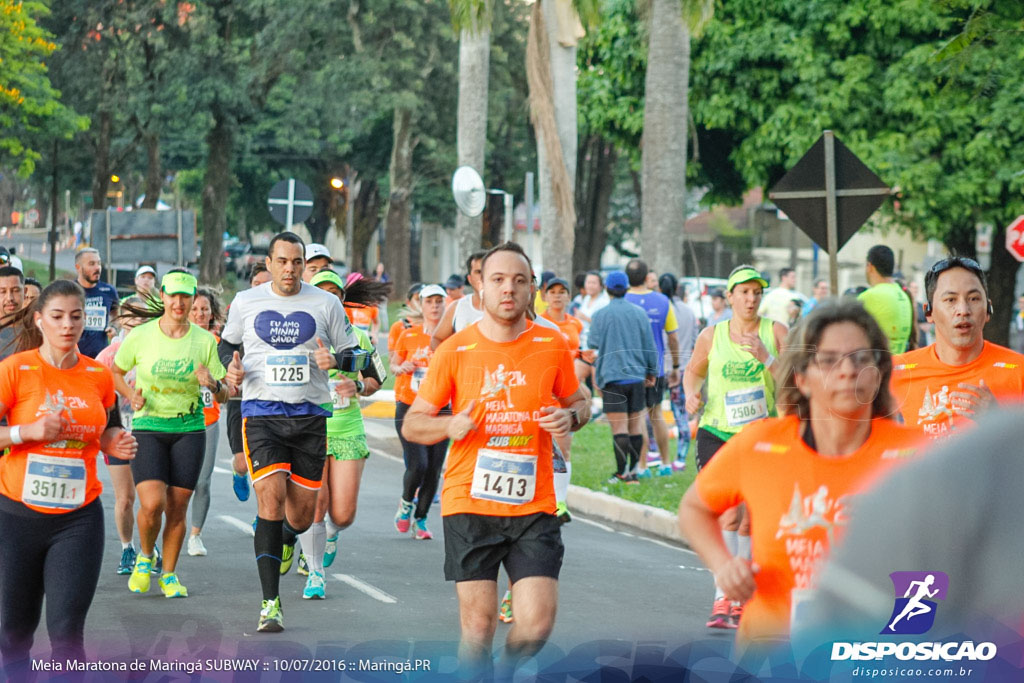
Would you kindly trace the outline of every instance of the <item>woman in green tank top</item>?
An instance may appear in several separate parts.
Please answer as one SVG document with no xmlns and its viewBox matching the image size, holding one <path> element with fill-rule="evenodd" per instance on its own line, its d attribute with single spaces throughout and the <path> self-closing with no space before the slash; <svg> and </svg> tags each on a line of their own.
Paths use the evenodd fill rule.
<svg viewBox="0 0 1024 683">
<path fill-rule="evenodd" d="M 776 358 L 781 353 L 788 330 L 784 324 L 760 317 L 757 312 L 767 283 L 753 266 L 741 265 L 732 271 L 727 282 L 727 297 L 733 310 L 732 318 L 704 329 L 698 337 L 683 379 L 687 413 L 695 414 L 704 408 L 697 433 L 697 466 L 699 471 L 726 441 L 748 424 L 762 418 L 775 415 L 775 372 L 779 370 Z M 750 527 L 741 505 L 722 515 L 720 519 L 727 545 L 733 554 L 750 557 Z M 716 583 L 715 599 L 707 626 L 713 628 L 737 628 L 743 606 L 731 604 Z M 707 382 L 707 404 L 703 402 L 701 390 Z"/>
</svg>

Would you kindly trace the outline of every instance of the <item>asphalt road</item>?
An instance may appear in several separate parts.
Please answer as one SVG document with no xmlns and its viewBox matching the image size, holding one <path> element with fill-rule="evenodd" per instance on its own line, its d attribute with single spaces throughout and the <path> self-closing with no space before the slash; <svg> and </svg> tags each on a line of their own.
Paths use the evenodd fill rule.
<svg viewBox="0 0 1024 683">
<path fill-rule="evenodd" d="M 121 548 L 113 525 L 112 491 L 103 492 L 107 526 L 104 567 L 87 623 L 86 638 L 88 652 L 102 661 L 189 662 L 222 659 L 268 658 L 272 661 L 310 661 L 320 658 L 354 657 L 362 652 L 404 659 L 424 658 L 433 662 L 433 671 L 453 666 L 459 627 L 454 585 L 444 582 L 442 525 L 436 508 L 428 519 L 436 539 L 421 542 L 395 531 L 392 521 L 403 471 L 397 440 L 389 420 L 368 420 L 372 454 L 365 469 L 356 523 L 341 534 L 337 561 L 328 569 L 327 600 L 301 600 L 304 579 L 293 570 L 281 580 L 286 631 L 280 634 L 256 634 L 260 598 L 250 524 L 255 514 L 255 498 L 241 504 L 231 492 L 230 455 L 225 434 L 220 438 L 211 509 L 203 534 L 208 557 L 181 557 L 177 573 L 191 594 L 188 599 L 166 600 L 154 581 L 149 594 L 131 594 L 125 577 L 114 574 Z M 571 652 L 588 660 L 597 652 L 632 658 L 652 649 L 659 652 L 699 640 L 728 644 L 731 633 L 707 633 L 704 624 L 712 591 L 712 578 L 689 550 L 578 516 L 562 529 L 566 552 L 560 582 L 559 611 L 554 635 L 539 659 L 555 661 Z M 33 655 L 45 662 L 49 657 L 44 625 L 40 626 Z M 494 643 L 499 650 L 509 627 L 500 623 Z M 279 671 L 264 668 L 261 680 L 277 680 Z"/>
</svg>

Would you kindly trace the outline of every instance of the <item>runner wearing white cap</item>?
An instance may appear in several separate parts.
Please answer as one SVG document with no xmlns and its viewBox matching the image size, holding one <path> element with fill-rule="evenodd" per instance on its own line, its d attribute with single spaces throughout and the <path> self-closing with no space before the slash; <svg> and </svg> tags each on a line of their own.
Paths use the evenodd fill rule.
<svg viewBox="0 0 1024 683">
<path fill-rule="evenodd" d="M 330 269 L 333 264 L 333 259 L 327 247 L 322 244 L 314 243 L 305 246 L 305 259 L 306 263 L 303 274 L 303 281 L 308 282 L 319 272 Z"/>
</svg>

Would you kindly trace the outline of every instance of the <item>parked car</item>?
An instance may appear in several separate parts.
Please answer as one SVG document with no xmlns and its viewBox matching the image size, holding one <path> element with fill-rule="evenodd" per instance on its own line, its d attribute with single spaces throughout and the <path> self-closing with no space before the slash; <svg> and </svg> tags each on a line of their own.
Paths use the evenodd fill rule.
<svg viewBox="0 0 1024 683">
<path fill-rule="evenodd" d="M 223 252 L 225 272 L 235 272 L 235 267 L 234 262 L 236 258 L 244 252 L 249 245 L 245 242 L 235 242 L 225 244 Z"/>
<path fill-rule="evenodd" d="M 714 288 L 720 288 L 724 291 L 728 280 L 721 278 L 693 277 L 683 277 L 680 281 L 680 285 L 685 285 L 688 295 L 686 303 L 693 311 L 697 318 L 706 320 L 712 310 L 711 303 L 710 290 Z"/>
<path fill-rule="evenodd" d="M 247 278 L 252 267 L 256 262 L 264 260 L 269 254 L 267 246 L 253 246 L 246 244 L 246 248 L 235 260 L 235 272 L 238 278 Z"/>
</svg>

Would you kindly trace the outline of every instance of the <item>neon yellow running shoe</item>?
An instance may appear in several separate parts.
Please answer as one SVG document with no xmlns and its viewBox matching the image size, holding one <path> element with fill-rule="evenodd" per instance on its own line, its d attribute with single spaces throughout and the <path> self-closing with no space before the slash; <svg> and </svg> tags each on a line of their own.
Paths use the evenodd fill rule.
<svg viewBox="0 0 1024 683">
<path fill-rule="evenodd" d="M 279 596 L 272 600 L 263 600 L 257 631 L 262 632 L 278 632 L 283 631 L 283 614 L 280 603 L 280 598 Z"/>
<path fill-rule="evenodd" d="M 166 598 L 183 598 L 188 597 L 187 588 L 179 582 L 178 578 L 175 573 L 165 573 L 158 579 L 158 584 L 163 593 Z"/>
<path fill-rule="evenodd" d="M 292 545 L 282 545 L 282 551 L 280 569 L 280 574 L 285 575 L 290 569 L 293 563 L 295 547 L 293 543 Z"/>
<path fill-rule="evenodd" d="M 131 592 L 138 593 L 143 593 L 148 592 L 150 585 L 150 575 L 153 562 L 152 558 L 146 557 L 140 554 L 137 557 L 132 573 L 128 581 L 128 586 Z"/>
<path fill-rule="evenodd" d="M 499 610 L 499 619 L 504 623 L 512 623 L 514 619 L 512 612 L 511 590 L 508 590 L 502 600 Z"/>
</svg>

